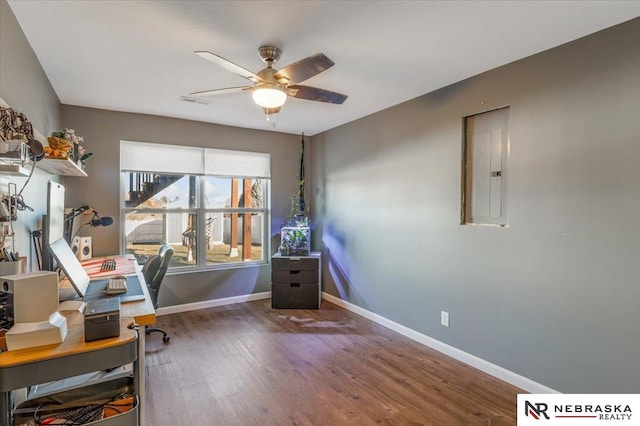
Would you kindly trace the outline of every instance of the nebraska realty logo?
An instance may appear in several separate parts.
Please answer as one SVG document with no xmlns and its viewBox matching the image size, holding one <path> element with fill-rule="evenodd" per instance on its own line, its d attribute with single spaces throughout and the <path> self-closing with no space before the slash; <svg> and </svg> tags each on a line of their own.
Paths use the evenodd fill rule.
<svg viewBox="0 0 640 426">
<path fill-rule="evenodd" d="M 636 394 L 519 394 L 517 398 L 517 426 L 536 425 L 540 426 L 549 425 L 580 425 L 585 426 L 604 423 L 609 424 L 640 425 L 640 395 Z"/>
</svg>

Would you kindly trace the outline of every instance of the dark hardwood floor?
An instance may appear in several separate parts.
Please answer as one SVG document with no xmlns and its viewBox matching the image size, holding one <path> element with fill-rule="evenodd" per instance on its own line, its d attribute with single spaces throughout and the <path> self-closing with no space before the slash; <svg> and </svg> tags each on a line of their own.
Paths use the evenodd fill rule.
<svg viewBox="0 0 640 426">
<path fill-rule="evenodd" d="M 153 426 L 204 425 L 358 425 L 383 424 L 406 425 L 516 425 L 516 395 L 520 390 L 353 313 L 324 301 L 320 310 L 271 310 L 269 299 L 158 317 L 157 324 L 171 334 L 171 344 L 164 345 L 159 334 L 147 335 L 147 402 L 146 423 Z"/>
</svg>

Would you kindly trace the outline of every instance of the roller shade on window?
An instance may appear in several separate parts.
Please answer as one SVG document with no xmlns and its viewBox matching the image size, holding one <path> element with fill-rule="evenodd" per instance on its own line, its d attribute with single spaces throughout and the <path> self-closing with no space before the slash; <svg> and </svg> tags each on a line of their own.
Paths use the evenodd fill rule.
<svg viewBox="0 0 640 426">
<path fill-rule="evenodd" d="M 120 146 L 120 167 L 122 171 L 158 172 L 167 173 L 192 174 L 200 175 L 204 173 L 204 163 L 203 148 L 127 141 L 121 141 Z"/>
<path fill-rule="evenodd" d="M 216 149 L 205 149 L 205 174 L 231 177 L 236 176 L 245 177 L 266 178 L 270 178 L 270 154 Z"/>
<path fill-rule="evenodd" d="M 191 147 L 184 146 L 125 141 L 120 142 L 120 167 L 122 171 L 160 172 L 165 173 L 176 173 L 196 175 L 211 175 L 216 176 L 270 178 L 270 154 L 229 150 Z"/>
</svg>

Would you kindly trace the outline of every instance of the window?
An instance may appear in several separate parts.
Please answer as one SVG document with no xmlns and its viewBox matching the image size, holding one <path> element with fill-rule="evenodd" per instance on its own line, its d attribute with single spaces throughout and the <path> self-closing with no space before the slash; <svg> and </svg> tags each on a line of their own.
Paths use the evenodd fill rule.
<svg viewBox="0 0 640 426">
<path fill-rule="evenodd" d="M 462 224 L 478 224 L 507 226 L 508 222 L 506 197 L 507 171 L 509 147 L 509 107 L 491 111 L 463 118 L 463 129 L 462 192 Z"/>
<path fill-rule="evenodd" d="M 270 158 L 268 154 L 121 141 L 121 156 L 123 247 L 125 253 L 134 254 L 140 261 L 157 252 L 161 244 L 167 243 L 175 249 L 170 267 L 175 268 L 196 269 L 243 264 L 247 262 L 263 262 L 268 248 L 268 212 L 269 166 Z"/>
</svg>

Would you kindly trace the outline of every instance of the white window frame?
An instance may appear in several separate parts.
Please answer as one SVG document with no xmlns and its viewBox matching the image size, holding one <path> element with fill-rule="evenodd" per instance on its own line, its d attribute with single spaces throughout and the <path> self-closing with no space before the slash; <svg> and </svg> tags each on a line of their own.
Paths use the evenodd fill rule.
<svg viewBox="0 0 640 426">
<path fill-rule="evenodd" d="M 206 216 L 210 213 L 262 213 L 262 260 L 206 264 L 207 250 L 197 249 L 196 265 L 171 267 L 171 272 L 196 272 L 205 270 L 228 269 L 267 264 L 271 253 L 270 224 L 271 207 L 270 184 L 270 154 L 245 151 L 239 151 L 203 148 L 142 142 L 121 141 L 120 146 L 120 226 L 119 243 L 121 252 L 126 253 L 126 214 L 134 210 L 142 214 L 155 213 L 160 214 L 177 213 L 182 214 L 197 213 L 197 247 L 206 247 Z M 125 176 L 128 172 L 139 173 L 182 174 L 196 177 L 197 193 L 197 208 L 157 209 L 126 207 L 125 202 L 126 187 Z M 262 208 L 232 208 L 206 207 L 204 186 L 207 176 L 232 179 L 237 178 L 242 185 L 243 179 L 263 179 Z M 136 171 L 136 163 L 130 159 L 123 160 L 124 152 L 130 147 L 138 149 L 164 150 L 173 149 L 177 152 L 183 151 L 191 162 L 189 166 L 183 167 L 172 162 L 168 171 L 150 170 L 154 164 L 145 158 Z M 234 156 L 246 160 L 233 170 L 227 166 Z M 262 176 L 236 175 L 229 175 L 229 172 L 251 173 L 252 169 Z M 196 154 L 200 149 L 203 162 L 198 163 Z M 220 161 L 205 161 L 216 157 L 219 153 Z M 223 174 L 216 173 L 216 168 L 224 168 Z"/>
</svg>

